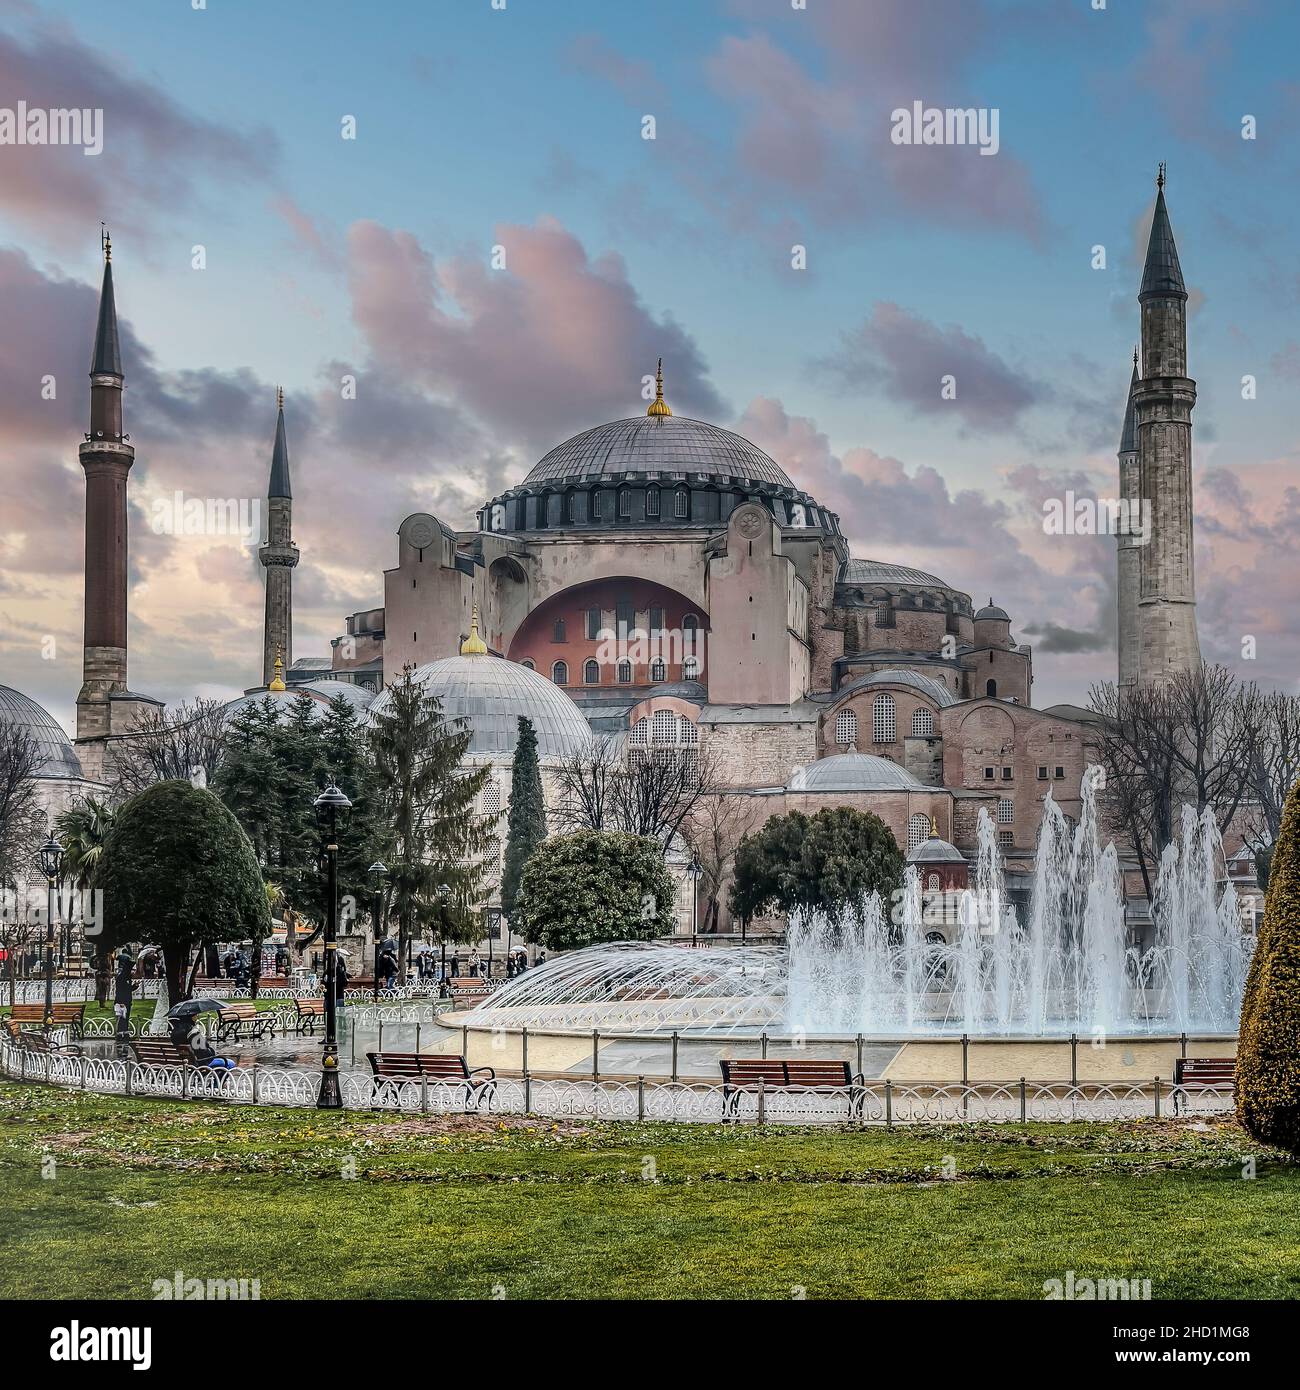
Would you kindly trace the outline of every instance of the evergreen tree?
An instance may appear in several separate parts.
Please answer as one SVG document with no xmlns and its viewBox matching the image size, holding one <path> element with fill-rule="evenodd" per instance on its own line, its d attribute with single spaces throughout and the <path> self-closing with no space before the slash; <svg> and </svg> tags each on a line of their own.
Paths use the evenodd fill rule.
<svg viewBox="0 0 1300 1390">
<path fill-rule="evenodd" d="M 520 716 L 518 720 L 518 736 L 512 764 L 512 778 L 505 853 L 500 895 L 503 910 L 508 918 L 513 915 L 522 872 L 530 857 L 547 836 L 547 829 L 535 730 L 529 718 Z"/>
<path fill-rule="evenodd" d="M 491 773 L 489 767 L 467 770 L 461 766 L 473 736 L 465 721 L 444 719 L 439 699 L 430 695 L 409 664 L 398 681 L 388 687 L 386 705 L 374 716 L 368 737 L 377 779 L 377 796 L 386 836 L 383 857 L 387 863 L 389 900 L 399 923 L 399 961 L 405 962 L 410 942 L 428 932 L 442 942 L 477 940 L 482 931 L 476 909 L 486 895 L 488 873 L 482 857 L 495 841 L 490 824 L 472 812 L 475 800 Z"/>
<path fill-rule="evenodd" d="M 262 940 L 270 926 L 266 895 L 252 845 L 232 814 L 212 792 L 192 786 L 187 780 L 156 783 L 121 806 L 115 813 L 95 876 L 104 900 L 104 946 L 111 948 L 135 940 L 162 947 L 169 999 L 174 1004 L 185 997 L 187 964 L 195 947 L 240 935 Z"/>
<path fill-rule="evenodd" d="M 1297 783 L 1287 798 L 1278 840 L 1274 848 L 1265 912 L 1244 992 L 1236 1062 L 1236 1094 L 1238 1119 L 1253 1138 L 1300 1153 L 1300 787 Z"/>
</svg>

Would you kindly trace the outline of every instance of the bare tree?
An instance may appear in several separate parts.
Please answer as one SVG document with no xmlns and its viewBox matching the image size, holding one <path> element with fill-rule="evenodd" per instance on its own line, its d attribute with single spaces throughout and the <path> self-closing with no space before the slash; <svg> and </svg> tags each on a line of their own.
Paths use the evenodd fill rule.
<svg viewBox="0 0 1300 1390">
<path fill-rule="evenodd" d="M 1126 841 L 1136 857 L 1147 894 L 1151 893 L 1155 869 L 1165 846 L 1177 836 L 1179 808 L 1186 803 L 1199 812 L 1211 807 L 1222 832 L 1251 796 L 1252 763 L 1265 714 L 1265 702 L 1254 685 L 1240 683 L 1225 667 L 1204 665 L 1173 675 L 1168 681 L 1123 688 L 1106 681 L 1090 691 L 1090 708 L 1101 717 L 1094 736 L 1106 777 L 1103 813 L 1111 831 Z"/>
<path fill-rule="evenodd" d="M 1300 699 L 1281 691 L 1258 695 L 1254 722 L 1255 732 L 1249 759 L 1249 804 L 1246 809 L 1244 840 L 1255 856 L 1261 884 L 1266 887 L 1272 848 L 1279 836 L 1284 805 L 1289 793 L 1300 776 Z"/>
<path fill-rule="evenodd" d="M 683 832 L 700 872 L 697 888 L 705 907 L 698 929 L 705 934 L 719 931 L 721 910 L 726 888 L 731 878 L 736 853 L 742 840 L 752 827 L 754 808 L 751 799 L 739 794 L 718 789 L 701 798 L 692 810 Z"/>
<path fill-rule="evenodd" d="M 220 760 L 224 736 L 224 705 L 219 701 L 200 698 L 169 710 L 151 709 L 140 713 L 121 739 L 114 742 L 112 772 L 112 799 L 116 805 L 161 780 L 191 780 L 198 770 L 206 781 L 212 780 Z"/>
<path fill-rule="evenodd" d="M 570 831 L 584 829 L 626 832 L 655 839 L 666 851 L 679 836 L 697 804 L 710 791 L 715 781 L 713 759 L 698 745 L 649 745 L 623 748 L 615 738 L 598 739 L 568 757 L 558 768 L 559 797 L 553 818 L 558 829 Z"/>
</svg>

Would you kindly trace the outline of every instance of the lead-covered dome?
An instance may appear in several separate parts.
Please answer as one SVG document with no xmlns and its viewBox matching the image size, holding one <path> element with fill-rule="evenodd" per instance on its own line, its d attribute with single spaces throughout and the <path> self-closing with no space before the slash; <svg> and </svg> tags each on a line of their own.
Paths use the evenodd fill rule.
<svg viewBox="0 0 1300 1390">
<path fill-rule="evenodd" d="M 902 767 L 886 758 L 855 752 L 826 757 L 794 769 L 786 790 L 793 792 L 881 792 L 902 790 L 913 791 L 933 791 Z"/>
<path fill-rule="evenodd" d="M 535 727 L 540 758 L 566 758 L 591 741 L 591 728 L 571 698 L 547 678 L 515 662 L 486 655 L 463 655 L 437 660 L 417 667 L 412 678 L 424 684 L 427 695 L 437 697 L 446 720 L 465 719 L 473 733 L 467 756 L 504 757 L 514 752 L 519 716 L 528 717 Z M 390 689 L 383 690 L 370 706 L 368 716 L 372 722 L 391 704 Z"/>
<path fill-rule="evenodd" d="M 693 475 L 768 483 L 782 488 L 795 486 L 772 457 L 743 437 L 713 424 L 681 416 L 639 416 L 600 425 L 579 434 L 550 450 L 529 473 L 523 485 L 624 479 L 628 474 Z"/>
<path fill-rule="evenodd" d="M 57 778 L 82 779 L 83 771 L 69 737 L 53 717 L 42 707 L 29 697 L 9 687 L 0 686 L 0 725 L 23 728 L 33 740 L 40 761 L 34 774 L 39 778 Z"/>
</svg>

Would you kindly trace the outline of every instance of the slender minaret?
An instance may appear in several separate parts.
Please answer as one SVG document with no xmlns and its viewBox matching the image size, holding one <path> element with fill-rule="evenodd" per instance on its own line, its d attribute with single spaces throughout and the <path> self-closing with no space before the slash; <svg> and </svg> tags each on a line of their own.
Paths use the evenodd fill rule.
<svg viewBox="0 0 1300 1390">
<path fill-rule="evenodd" d="M 1140 537 L 1129 524 L 1137 516 L 1134 508 L 1139 503 L 1140 493 L 1136 416 L 1134 397 L 1138 381 L 1138 351 L 1134 348 L 1133 366 L 1118 454 L 1120 499 L 1123 504 L 1117 526 L 1118 679 L 1121 687 L 1132 687 L 1138 680 L 1138 629 Z"/>
<path fill-rule="evenodd" d="M 123 429 L 123 376 L 111 263 L 111 239 L 104 235 L 104 266 L 99 312 L 90 371 L 91 387 L 90 428 L 78 450 L 86 480 L 83 671 L 83 683 L 77 698 L 77 739 L 87 743 L 79 752 L 88 777 L 98 778 L 103 770 L 106 740 L 113 731 L 113 698 L 127 692 L 127 585 L 128 567 L 127 477 L 135 459 L 134 449 Z"/>
<path fill-rule="evenodd" d="M 1187 374 L 1186 292 L 1164 198 L 1165 166 L 1161 164 L 1157 180 L 1158 190 L 1140 291 L 1141 321 L 1141 371 L 1132 396 L 1137 428 L 1139 494 L 1145 508 L 1149 539 L 1139 549 L 1137 680 L 1142 683 L 1164 681 L 1180 670 L 1192 670 L 1201 662 L 1195 611 L 1191 458 L 1191 413 L 1196 401 L 1196 384 Z"/>
<path fill-rule="evenodd" d="M 262 683 L 268 687 L 275 677 L 277 660 L 285 667 L 292 665 L 292 570 L 299 562 L 299 552 L 292 539 L 292 503 L 282 387 L 277 392 L 277 421 L 268 491 L 267 541 L 259 550 L 260 561 L 266 571 L 263 668 Z"/>
</svg>

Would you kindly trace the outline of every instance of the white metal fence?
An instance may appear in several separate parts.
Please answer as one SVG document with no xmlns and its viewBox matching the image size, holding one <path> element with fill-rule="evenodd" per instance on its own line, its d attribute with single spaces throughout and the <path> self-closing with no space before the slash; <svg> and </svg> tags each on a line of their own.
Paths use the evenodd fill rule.
<svg viewBox="0 0 1300 1390">
<path fill-rule="evenodd" d="M 935 1085 L 872 1081 L 850 1088 L 750 1088 L 729 1091 L 719 1084 L 692 1084 L 647 1079 L 609 1080 L 503 1077 L 481 1089 L 449 1080 L 379 1081 L 357 1070 L 340 1074 L 344 1108 L 409 1113 L 472 1113 L 621 1121 L 736 1122 L 803 1125 L 1106 1121 L 1185 1115 L 1222 1115 L 1233 1110 L 1232 1088 L 1182 1088 L 1160 1082 L 1076 1085 L 1019 1080 L 973 1085 Z M 179 1065 L 146 1065 L 127 1059 L 40 1052 L 8 1040 L 0 1043 L 0 1071 L 13 1079 L 48 1083 L 94 1093 L 301 1107 L 315 1106 L 321 1077 L 316 1069 L 256 1065 L 227 1070 Z"/>
</svg>

